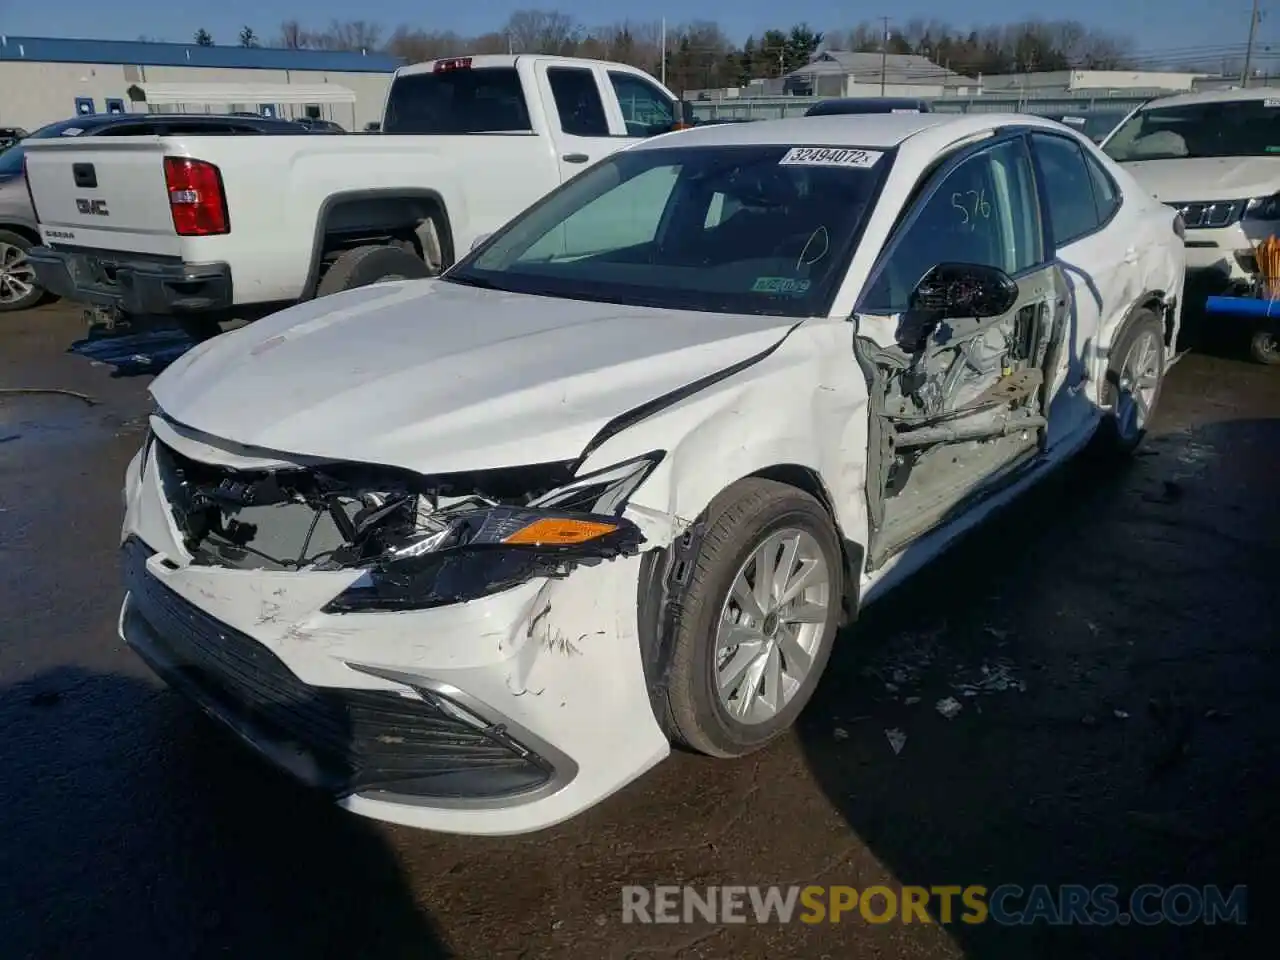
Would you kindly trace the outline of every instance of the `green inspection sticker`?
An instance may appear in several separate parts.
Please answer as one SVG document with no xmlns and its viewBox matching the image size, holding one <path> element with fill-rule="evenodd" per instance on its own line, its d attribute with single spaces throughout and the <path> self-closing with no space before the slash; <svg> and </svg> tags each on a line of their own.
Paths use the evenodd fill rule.
<svg viewBox="0 0 1280 960">
<path fill-rule="evenodd" d="M 810 288 L 811 282 L 805 279 L 796 279 L 781 277 L 761 277 L 756 279 L 752 287 L 752 292 L 779 294 L 787 294 L 797 296 L 803 295 Z"/>
</svg>

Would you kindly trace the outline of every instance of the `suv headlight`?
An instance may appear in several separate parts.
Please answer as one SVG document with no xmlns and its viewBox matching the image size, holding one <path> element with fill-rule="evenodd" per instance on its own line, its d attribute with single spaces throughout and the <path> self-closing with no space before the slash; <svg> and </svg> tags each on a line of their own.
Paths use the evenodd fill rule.
<svg viewBox="0 0 1280 960">
<path fill-rule="evenodd" d="M 1271 221 L 1280 220 L 1280 193 L 1268 197 L 1251 199 L 1247 201 L 1243 217 L 1247 220 L 1254 220 Z"/>
<path fill-rule="evenodd" d="M 443 529 L 379 560 L 348 588 L 323 608 L 325 613 L 414 610 L 472 600 L 510 588 L 537 577 L 564 577 L 577 566 L 635 553 L 644 539 L 638 527 L 621 515 L 629 498 L 662 459 L 664 453 L 656 452 L 577 479 L 522 506 L 486 505 L 450 516 Z"/>
</svg>

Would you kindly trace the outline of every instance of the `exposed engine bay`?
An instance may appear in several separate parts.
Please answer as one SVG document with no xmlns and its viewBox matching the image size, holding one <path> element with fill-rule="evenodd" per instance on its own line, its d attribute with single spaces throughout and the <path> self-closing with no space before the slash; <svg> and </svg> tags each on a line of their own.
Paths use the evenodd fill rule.
<svg viewBox="0 0 1280 960">
<path fill-rule="evenodd" d="M 1011 471 L 1040 448 L 1046 425 L 1045 374 L 1056 361 L 1063 320 L 1052 296 L 1044 296 L 994 320 L 946 320 L 919 337 L 904 322 L 897 344 L 885 348 L 860 337 L 854 348 L 868 380 L 871 414 L 869 423 L 868 506 L 872 542 L 868 554 L 871 569 L 944 520 L 953 509 L 980 488 Z"/>
<path fill-rule="evenodd" d="M 370 570 L 370 584 L 353 589 L 360 601 L 358 607 L 339 604 L 330 610 L 413 607 L 471 599 L 537 576 L 564 576 L 578 564 L 635 552 L 643 540 L 637 527 L 620 516 L 626 498 L 657 461 L 643 460 L 597 477 L 574 479 L 571 463 L 546 464 L 469 474 L 425 477 L 392 468 L 335 462 L 318 468 L 240 471 L 197 462 L 153 438 L 151 443 L 168 506 L 193 564 L 240 569 L 331 571 L 347 569 Z"/>
</svg>

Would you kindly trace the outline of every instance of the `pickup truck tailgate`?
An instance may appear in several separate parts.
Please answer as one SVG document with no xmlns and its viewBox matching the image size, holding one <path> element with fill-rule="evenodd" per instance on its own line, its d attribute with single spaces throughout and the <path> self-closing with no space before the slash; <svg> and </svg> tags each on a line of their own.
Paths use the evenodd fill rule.
<svg viewBox="0 0 1280 960">
<path fill-rule="evenodd" d="M 43 239 L 46 244 L 172 256 L 180 255 L 180 240 L 174 228 L 164 170 L 165 145 L 159 137 L 88 137 L 74 140 L 58 139 L 28 141 L 25 146 L 27 174 Z"/>
</svg>

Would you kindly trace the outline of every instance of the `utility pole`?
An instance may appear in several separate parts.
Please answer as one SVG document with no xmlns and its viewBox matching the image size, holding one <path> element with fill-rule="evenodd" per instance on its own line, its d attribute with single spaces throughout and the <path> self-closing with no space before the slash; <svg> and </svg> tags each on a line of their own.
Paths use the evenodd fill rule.
<svg viewBox="0 0 1280 960">
<path fill-rule="evenodd" d="M 1241 75 L 1241 86 L 1247 88 L 1249 84 L 1253 52 L 1256 34 L 1256 28 L 1261 18 L 1260 9 L 1260 0 L 1253 0 L 1244 64 Z"/>
<path fill-rule="evenodd" d="M 880 96 L 884 97 L 886 93 L 887 53 L 887 46 L 889 38 L 889 17 L 882 17 L 883 28 L 882 35 L 882 55 L 880 92 Z"/>
<path fill-rule="evenodd" d="M 660 35 L 661 57 L 661 82 L 664 87 L 666 86 L 666 71 L 667 57 L 666 34 L 666 22 L 664 17 L 661 21 Z"/>
</svg>

